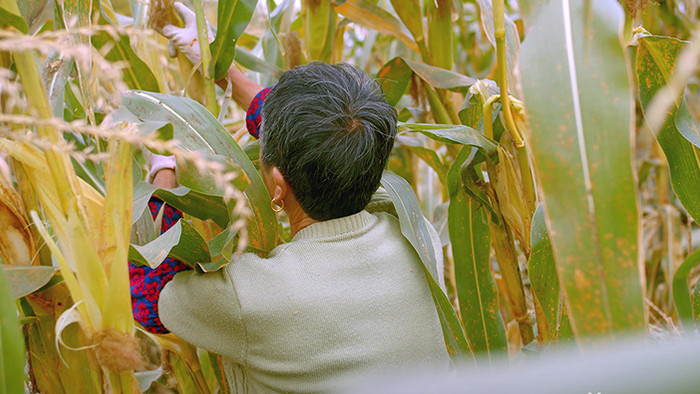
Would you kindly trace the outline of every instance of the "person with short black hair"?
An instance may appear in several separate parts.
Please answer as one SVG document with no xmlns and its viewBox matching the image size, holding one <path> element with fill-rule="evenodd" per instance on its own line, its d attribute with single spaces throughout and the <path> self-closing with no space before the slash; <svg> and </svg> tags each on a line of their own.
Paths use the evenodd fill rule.
<svg viewBox="0 0 700 394">
<path fill-rule="evenodd" d="M 149 331 L 163 333 L 170 331 L 197 346 L 223 356 L 224 371 L 233 390 L 244 392 L 328 392 L 346 388 L 356 379 L 371 374 L 405 372 L 406 368 L 448 368 L 449 361 L 440 324 L 419 255 L 401 233 L 396 213 L 387 194 L 379 188 L 381 176 L 394 144 L 398 114 L 384 99 L 379 86 L 365 72 L 346 64 L 311 63 L 283 73 L 276 87 L 261 89 L 236 70 L 229 72 L 239 103 L 249 105 L 247 123 L 250 133 L 260 137 L 262 176 L 275 211 L 285 210 L 290 222 L 291 242 L 280 245 L 263 258 L 251 253 L 233 255 L 231 262 L 218 272 L 199 274 L 174 259 L 167 259 L 155 269 L 130 265 L 132 300 L 135 318 Z M 174 163 L 166 164 L 167 158 L 154 157 L 148 177 L 160 187 L 175 187 Z M 174 39 L 173 34 L 185 35 L 182 30 L 194 28 L 185 13 L 185 28 L 171 31 L 170 37 L 184 53 L 189 41 Z M 168 206 L 164 215 L 163 232 L 181 218 L 181 214 Z M 442 250 L 437 233 L 429 226 L 433 244 L 438 253 Z M 155 200 L 149 203 L 154 216 L 163 202 Z M 192 12 L 176 2 L 178 13 Z"/>
</svg>

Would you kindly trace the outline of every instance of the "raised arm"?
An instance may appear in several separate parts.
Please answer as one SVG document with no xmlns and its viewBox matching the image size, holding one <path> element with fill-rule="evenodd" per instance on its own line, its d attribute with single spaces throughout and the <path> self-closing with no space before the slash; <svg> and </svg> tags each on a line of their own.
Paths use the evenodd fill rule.
<svg viewBox="0 0 700 394">
<path fill-rule="evenodd" d="M 180 2 L 175 2 L 173 5 L 175 11 L 184 22 L 184 26 L 181 28 L 171 25 L 164 26 L 159 32 L 172 41 L 181 53 L 182 53 L 194 64 L 200 63 L 201 59 L 200 47 L 198 41 L 198 37 L 196 19 L 194 12 Z M 228 80 L 224 78 L 216 81 L 217 85 L 226 90 L 229 79 L 232 85 L 232 97 L 234 101 L 244 109 L 248 109 L 254 98 L 263 88 L 258 84 L 247 77 L 233 65 L 229 69 L 227 74 Z M 213 41 L 214 37 L 210 29 L 209 32 L 209 42 Z"/>
</svg>

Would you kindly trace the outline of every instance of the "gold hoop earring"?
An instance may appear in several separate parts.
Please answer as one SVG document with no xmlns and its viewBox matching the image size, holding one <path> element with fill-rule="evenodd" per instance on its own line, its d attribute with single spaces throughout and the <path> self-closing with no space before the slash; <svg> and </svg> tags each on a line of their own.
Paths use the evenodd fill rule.
<svg viewBox="0 0 700 394">
<path fill-rule="evenodd" d="M 274 199 L 272 200 L 271 201 L 271 209 L 276 213 L 277 213 L 281 212 L 284 208 L 284 200 L 280 200 L 281 204 L 278 205 L 275 201 Z"/>
</svg>

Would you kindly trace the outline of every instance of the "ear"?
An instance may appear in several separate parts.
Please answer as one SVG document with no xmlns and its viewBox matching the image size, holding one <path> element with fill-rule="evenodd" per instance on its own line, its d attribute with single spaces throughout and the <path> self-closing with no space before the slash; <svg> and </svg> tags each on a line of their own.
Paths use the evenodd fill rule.
<svg viewBox="0 0 700 394">
<path fill-rule="evenodd" d="M 278 167 L 274 166 L 270 171 L 272 187 L 272 199 L 279 201 L 283 200 L 287 197 L 291 190 L 291 189 L 288 183 L 285 179 Z"/>
</svg>

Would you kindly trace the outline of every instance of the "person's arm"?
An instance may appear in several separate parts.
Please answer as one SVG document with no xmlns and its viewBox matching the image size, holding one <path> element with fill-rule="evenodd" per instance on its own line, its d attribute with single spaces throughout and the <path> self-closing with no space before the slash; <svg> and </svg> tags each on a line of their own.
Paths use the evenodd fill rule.
<svg viewBox="0 0 700 394">
<path fill-rule="evenodd" d="M 233 64 L 232 64 L 228 71 L 227 75 L 232 85 L 232 98 L 240 107 L 245 109 L 249 108 L 254 98 L 263 88 L 263 87 L 249 78 Z M 228 82 L 225 77 L 215 82 L 224 90 L 226 90 Z"/>
<path fill-rule="evenodd" d="M 257 138 L 257 133 L 260 115 L 260 110 L 264 97 L 260 98 L 261 95 L 266 96 L 265 89 L 242 73 L 233 63 L 226 74 L 232 86 L 232 98 L 241 107 L 248 110 L 246 119 L 249 132 Z M 201 62 L 201 54 L 199 46 L 196 19 L 195 13 L 180 2 L 174 2 L 173 6 L 175 11 L 185 23 L 182 28 L 171 25 L 164 26 L 159 32 L 174 43 L 178 50 L 182 53 L 195 65 Z M 215 82 L 225 91 L 229 82 L 223 78 Z M 214 40 L 213 33 L 209 29 L 209 42 Z"/>
</svg>

